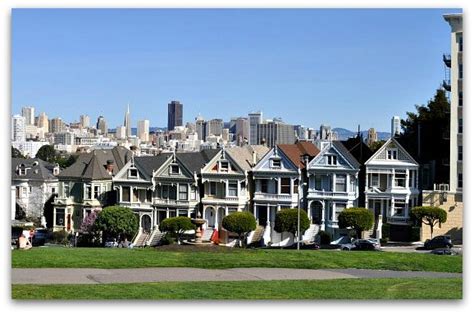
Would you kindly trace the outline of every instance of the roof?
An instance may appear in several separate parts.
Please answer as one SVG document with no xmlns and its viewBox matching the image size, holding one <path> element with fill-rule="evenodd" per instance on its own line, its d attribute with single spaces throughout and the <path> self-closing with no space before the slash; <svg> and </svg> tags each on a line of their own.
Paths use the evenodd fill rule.
<svg viewBox="0 0 474 314">
<path fill-rule="evenodd" d="M 199 152 L 187 152 L 177 153 L 176 156 L 186 167 L 191 173 L 198 172 L 205 166 L 203 165 L 207 164 L 221 149 L 207 149 Z"/>
<path fill-rule="evenodd" d="M 117 174 L 120 169 L 132 158 L 132 152 L 123 146 L 117 146 L 112 149 L 97 149 L 89 153 L 81 154 L 75 163 L 61 172 L 58 176 L 60 178 L 84 179 L 95 180 L 111 179 L 113 175 Z M 112 160 L 114 163 L 113 171 L 111 176 L 106 170 L 107 160 Z"/>
<path fill-rule="evenodd" d="M 332 144 L 338 151 L 344 155 L 348 161 L 348 162 L 352 164 L 353 167 L 357 169 L 360 168 L 361 165 L 357 160 L 346 148 L 340 141 L 333 141 Z"/>
<path fill-rule="evenodd" d="M 355 137 L 357 138 L 350 138 L 344 141 L 339 141 L 340 143 L 344 145 L 347 150 L 354 156 L 361 165 L 371 157 L 373 153 L 371 149 L 367 146 L 367 144 L 362 141 L 360 137 Z"/>
<path fill-rule="evenodd" d="M 319 154 L 320 150 L 311 142 L 298 142 L 295 144 L 283 144 L 277 145 L 282 151 L 295 165 L 301 169 L 305 167 L 305 164 L 301 157 L 306 155 L 310 160 Z"/>
<path fill-rule="evenodd" d="M 54 164 L 44 161 L 38 158 L 31 158 L 27 159 L 19 158 L 12 158 L 11 169 L 12 180 L 17 180 L 22 179 L 43 181 L 48 180 L 53 180 L 57 179 L 53 174 Z M 20 175 L 18 169 L 22 167 L 26 169 L 26 175 Z"/>
<path fill-rule="evenodd" d="M 135 157 L 134 160 L 135 164 L 140 168 L 147 174 L 151 176 L 153 172 L 160 168 L 163 164 L 172 154 L 170 153 L 161 153 L 161 154 L 154 156 L 145 156 Z"/>
<path fill-rule="evenodd" d="M 256 156 L 255 164 L 271 149 L 263 145 L 246 145 L 241 147 L 237 146 L 226 149 L 226 154 L 229 154 L 232 159 L 244 170 L 250 171 L 254 165 L 254 152 Z"/>
</svg>

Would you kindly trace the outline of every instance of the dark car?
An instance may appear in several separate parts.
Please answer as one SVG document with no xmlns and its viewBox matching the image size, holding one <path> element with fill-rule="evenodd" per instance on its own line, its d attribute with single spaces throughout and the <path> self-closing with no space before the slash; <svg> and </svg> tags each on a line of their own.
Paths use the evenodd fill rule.
<svg viewBox="0 0 474 314">
<path fill-rule="evenodd" d="M 36 229 L 34 232 L 32 241 L 32 245 L 35 246 L 43 246 L 48 239 L 49 235 L 48 230 L 46 229 Z"/>
<path fill-rule="evenodd" d="M 377 251 L 381 250 L 380 246 L 377 242 L 369 240 L 363 239 L 358 239 L 349 244 L 345 244 L 341 245 L 341 250 L 347 251 L 348 250 L 368 250 Z"/>
<path fill-rule="evenodd" d="M 432 250 L 438 248 L 452 248 L 453 246 L 450 236 L 437 236 L 433 238 L 433 239 L 425 241 L 424 246 L 427 249 Z"/>
</svg>

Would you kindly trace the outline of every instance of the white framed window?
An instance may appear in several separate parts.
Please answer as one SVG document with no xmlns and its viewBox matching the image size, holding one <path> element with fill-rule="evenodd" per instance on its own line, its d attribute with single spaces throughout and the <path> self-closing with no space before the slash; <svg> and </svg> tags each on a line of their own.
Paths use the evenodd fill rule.
<svg viewBox="0 0 474 314">
<path fill-rule="evenodd" d="M 63 208 L 56 208 L 56 214 L 55 212 L 56 220 L 56 225 L 59 226 L 64 226 L 65 224 L 65 209 Z"/>
<path fill-rule="evenodd" d="M 405 200 L 399 200 L 395 199 L 394 202 L 394 215 L 397 216 L 404 216 L 405 214 L 405 209 L 406 207 Z"/>
<path fill-rule="evenodd" d="M 371 174 L 371 186 L 374 187 L 379 187 L 380 178 L 379 174 Z"/>
<path fill-rule="evenodd" d="M 344 175 L 336 175 L 335 190 L 337 192 L 345 192 L 346 190 L 346 176 Z"/>
<path fill-rule="evenodd" d="M 392 149 L 387 149 L 387 159 L 391 160 L 395 160 L 398 159 L 397 155 L 398 152 L 396 148 L 390 148 Z"/>
<path fill-rule="evenodd" d="M 338 217 L 341 212 L 346 208 L 346 204 L 342 203 L 336 203 L 335 206 L 335 216 L 333 220 L 336 221 L 338 220 Z"/>
<path fill-rule="evenodd" d="M 281 182 L 280 190 L 282 194 L 290 194 L 291 188 L 291 182 L 290 178 L 281 178 L 280 184 Z"/>
<path fill-rule="evenodd" d="M 330 165 L 337 165 L 337 156 L 335 155 L 328 155 L 326 156 L 327 158 L 327 164 Z"/>
<path fill-rule="evenodd" d="M 215 182 L 209 182 L 209 195 L 216 195 L 217 193 L 217 183 Z"/>
<path fill-rule="evenodd" d="M 188 185 L 186 184 L 180 184 L 179 187 L 179 200 L 187 200 L 188 198 Z"/>
<path fill-rule="evenodd" d="M 99 185 L 94 185 L 94 199 L 98 199 L 101 193 L 101 186 Z"/>
<path fill-rule="evenodd" d="M 128 173 L 128 177 L 131 178 L 138 178 L 138 170 L 136 169 L 131 168 L 133 169 L 129 169 Z"/>
<path fill-rule="evenodd" d="M 236 197 L 238 192 L 237 189 L 238 189 L 238 185 L 237 181 L 229 181 L 228 188 L 228 195 L 231 196 Z"/>
<path fill-rule="evenodd" d="M 220 164 L 220 171 L 223 172 L 229 172 L 229 162 L 227 161 L 221 161 Z"/>
<path fill-rule="evenodd" d="M 406 179 L 406 175 L 405 171 L 396 171 L 395 174 L 395 186 L 398 187 L 405 187 Z"/>
<path fill-rule="evenodd" d="M 270 160 L 270 164 L 271 168 L 276 168 L 280 169 L 281 167 L 281 159 L 277 158 L 275 158 Z"/>
<path fill-rule="evenodd" d="M 20 167 L 18 173 L 21 177 L 22 176 L 26 175 L 26 168 L 24 167 Z"/>
<path fill-rule="evenodd" d="M 179 166 L 176 164 L 171 164 L 170 167 L 170 174 L 178 174 L 180 173 Z"/>
<path fill-rule="evenodd" d="M 130 188 L 129 186 L 125 186 L 123 187 L 122 188 L 122 201 L 125 202 L 130 202 Z"/>
<path fill-rule="evenodd" d="M 197 192 L 196 186 L 192 186 L 191 189 L 191 200 L 196 200 L 197 198 L 196 194 Z"/>
<path fill-rule="evenodd" d="M 92 188 L 91 184 L 85 184 L 84 193 L 84 198 L 87 199 L 91 199 L 92 197 Z"/>
</svg>

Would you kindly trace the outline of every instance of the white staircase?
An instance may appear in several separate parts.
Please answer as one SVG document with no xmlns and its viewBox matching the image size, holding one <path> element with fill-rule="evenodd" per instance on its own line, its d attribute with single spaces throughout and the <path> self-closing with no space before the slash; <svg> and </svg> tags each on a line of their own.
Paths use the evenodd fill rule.
<svg viewBox="0 0 474 314">
<path fill-rule="evenodd" d="M 163 237 L 164 237 L 165 233 L 162 233 L 157 227 L 148 238 L 147 242 L 146 240 L 146 245 L 151 247 L 156 246 L 157 246 Z"/>
<path fill-rule="evenodd" d="M 303 235 L 303 236 L 302 240 L 306 242 L 314 242 L 315 238 L 318 233 L 320 229 L 320 226 L 316 224 L 311 224 L 309 228 L 307 229 Z"/>
<path fill-rule="evenodd" d="M 146 244 L 146 242 L 150 234 L 146 232 L 143 232 L 138 235 L 134 242 L 134 246 L 137 247 L 144 247 Z"/>
</svg>

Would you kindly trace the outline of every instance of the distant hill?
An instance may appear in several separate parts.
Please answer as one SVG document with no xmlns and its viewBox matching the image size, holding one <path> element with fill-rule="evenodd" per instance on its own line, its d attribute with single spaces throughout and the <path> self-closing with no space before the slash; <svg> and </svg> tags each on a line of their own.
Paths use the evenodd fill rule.
<svg viewBox="0 0 474 314">
<path fill-rule="evenodd" d="M 332 131 L 337 132 L 339 141 L 340 140 L 345 140 L 349 138 L 355 137 L 358 133 L 355 131 L 351 131 L 347 129 L 343 128 L 333 128 Z M 377 132 L 378 141 L 379 140 L 386 140 L 390 138 L 391 134 L 390 132 Z M 365 140 L 366 137 L 367 139 L 368 132 L 367 130 L 361 132 Z"/>
</svg>

